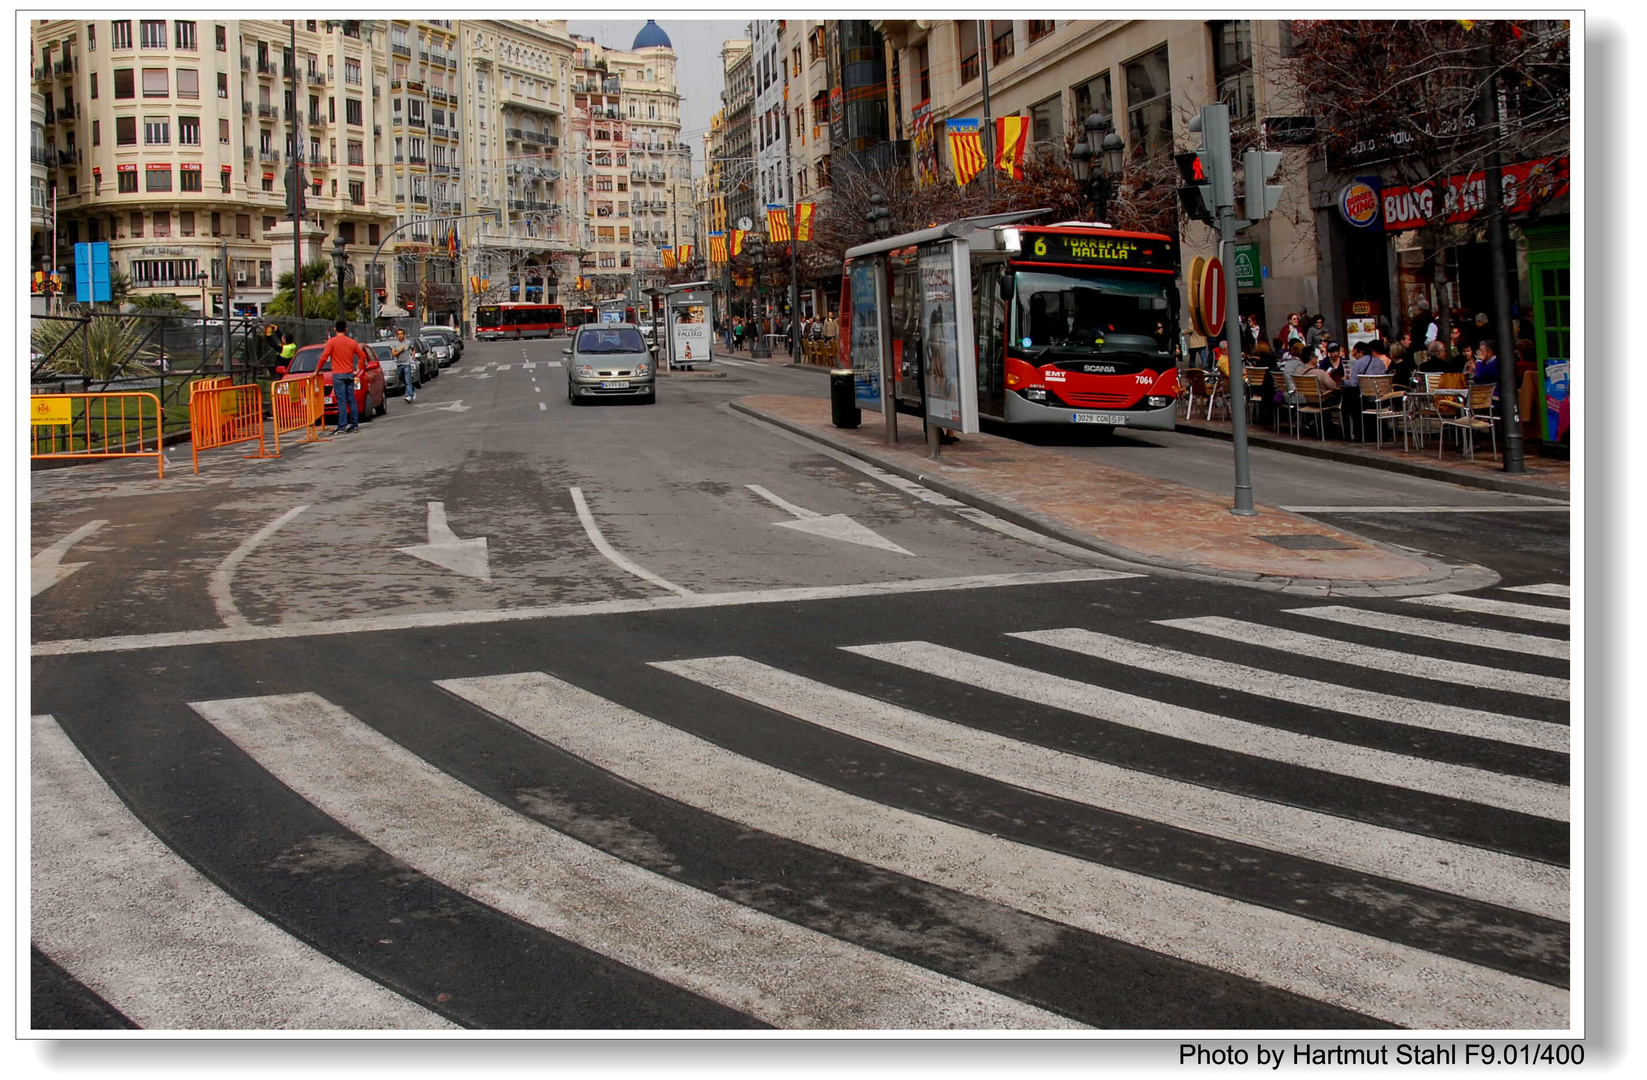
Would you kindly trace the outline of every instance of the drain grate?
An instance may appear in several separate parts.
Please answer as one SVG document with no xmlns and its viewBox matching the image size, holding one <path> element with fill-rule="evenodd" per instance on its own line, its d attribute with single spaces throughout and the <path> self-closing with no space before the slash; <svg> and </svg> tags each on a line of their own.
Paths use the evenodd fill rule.
<svg viewBox="0 0 1647 1080">
<path fill-rule="evenodd" d="M 1259 536 L 1255 538 L 1283 548 L 1293 550 L 1323 550 L 1354 549 L 1354 545 L 1344 543 L 1332 537 L 1321 534 L 1296 534 L 1292 535 L 1279 535 Z"/>
</svg>

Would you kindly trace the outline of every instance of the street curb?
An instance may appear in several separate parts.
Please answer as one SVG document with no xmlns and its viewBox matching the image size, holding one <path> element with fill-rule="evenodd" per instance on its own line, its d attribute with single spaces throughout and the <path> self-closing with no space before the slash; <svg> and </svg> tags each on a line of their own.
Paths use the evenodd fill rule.
<svg viewBox="0 0 1647 1080">
<path fill-rule="evenodd" d="M 1344 529 L 1338 530 L 1376 547 L 1395 550 L 1440 567 L 1435 574 L 1375 583 L 1354 579 L 1291 578 L 1206 567 L 1145 555 L 1066 527 L 1034 511 L 1000 500 L 992 499 L 946 479 L 869 455 L 857 446 L 831 438 L 815 430 L 760 411 L 735 400 L 725 403 L 731 409 L 834 449 L 1009 522 L 1118 561 L 1188 577 L 1208 578 L 1301 596 L 1369 596 L 1388 597 L 1473 590 L 1497 584 L 1499 574 L 1474 564 L 1441 563 L 1433 554 L 1386 544 Z"/>
<path fill-rule="evenodd" d="M 1458 473 L 1439 467 L 1431 467 L 1393 459 L 1369 456 L 1338 449 L 1329 444 L 1320 447 L 1254 435 L 1249 430 L 1248 441 L 1250 446 L 1358 466 L 1510 494 L 1571 501 L 1570 491 L 1553 486 L 1467 473 Z M 1177 423 L 1174 431 L 1233 442 L 1233 435 L 1213 428 Z"/>
</svg>

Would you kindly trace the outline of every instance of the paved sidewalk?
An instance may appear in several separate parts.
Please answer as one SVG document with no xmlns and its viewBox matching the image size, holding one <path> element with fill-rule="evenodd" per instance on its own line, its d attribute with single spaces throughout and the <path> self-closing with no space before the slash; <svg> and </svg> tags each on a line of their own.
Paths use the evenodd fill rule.
<svg viewBox="0 0 1647 1080">
<path fill-rule="evenodd" d="M 1104 555 L 1172 571 L 1239 581 L 1306 595 L 1404 595 L 1473 589 L 1495 584 L 1498 575 L 1480 566 L 1447 562 L 1427 554 L 1394 547 L 1262 504 L 1256 517 L 1232 515 L 1229 500 L 1191 487 L 1069 457 L 1055 451 L 987 434 L 972 434 L 942 448 L 939 460 L 929 457 L 918 418 L 899 415 L 899 443 L 888 444 L 880 416 L 866 414 L 859 429 L 833 428 L 828 399 L 782 395 L 758 395 L 731 402 L 733 408 L 828 445 L 992 514 Z"/>
</svg>

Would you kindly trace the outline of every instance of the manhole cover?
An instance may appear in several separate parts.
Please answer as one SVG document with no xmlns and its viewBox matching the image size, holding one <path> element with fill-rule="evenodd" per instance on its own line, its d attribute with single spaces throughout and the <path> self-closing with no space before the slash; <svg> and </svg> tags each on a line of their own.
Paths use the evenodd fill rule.
<svg viewBox="0 0 1647 1080">
<path fill-rule="evenodd" d="M 1256 538 L 1280 547 L 1293 550 L 1321 550 L 1354 549 L 1354 545 L 1344 543 L 1332 537 L 1321 534 L 1296 534 L 1288 535 L 1259 536 Z"/>
</svg>

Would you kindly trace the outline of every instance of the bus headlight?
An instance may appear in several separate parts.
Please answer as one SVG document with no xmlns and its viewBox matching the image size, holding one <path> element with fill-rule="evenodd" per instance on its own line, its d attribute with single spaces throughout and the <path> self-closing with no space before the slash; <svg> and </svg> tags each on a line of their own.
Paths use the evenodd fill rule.
<svg viewBox="0 0 1647 1080">
<path fill-rule="evenodd" d="M 1146 403 L 1149 407 L 1156 408 L 1163 408 L 1171 404 L 1173 399 L 1163 396 L 1151 395 L 1146 398 Z"/>
<path fill-rule="evenodd" d="M 1023 391 L 1024 396 L 1029 400 L 1039 402 L 1044 402 L 1047 397 L 1047 392 L 1044 388 L 1036 387 L 1028 388 Z"/>
</svg>

